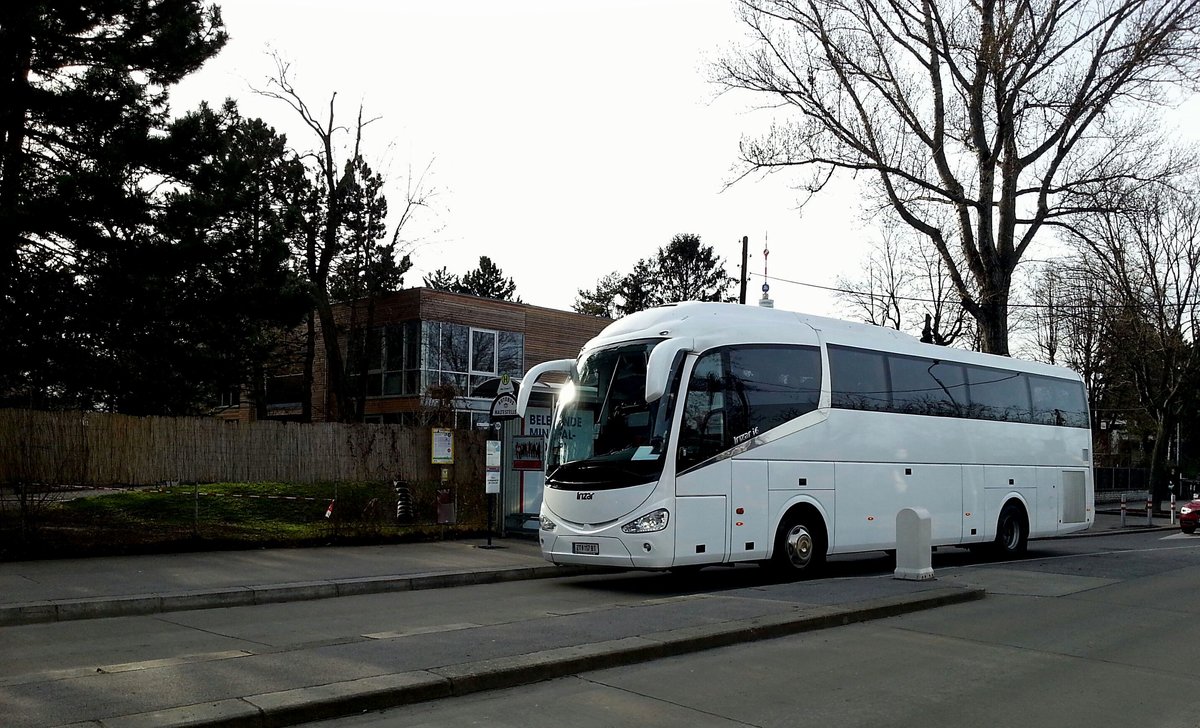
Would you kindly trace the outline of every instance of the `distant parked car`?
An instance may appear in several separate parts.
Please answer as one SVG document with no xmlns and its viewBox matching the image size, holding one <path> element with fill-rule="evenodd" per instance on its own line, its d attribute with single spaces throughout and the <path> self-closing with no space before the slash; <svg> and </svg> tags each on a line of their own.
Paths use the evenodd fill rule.
<svg viewBox="0 0 1200 728">
<path fill-rule="evenodd" d="M 1183 533 L 1190 534 L 1194 533 L 1200 520 L 1200 499 L 1196 499 L 1184 504 L 1180 509 L 1180 525 Z"/>
</svg>

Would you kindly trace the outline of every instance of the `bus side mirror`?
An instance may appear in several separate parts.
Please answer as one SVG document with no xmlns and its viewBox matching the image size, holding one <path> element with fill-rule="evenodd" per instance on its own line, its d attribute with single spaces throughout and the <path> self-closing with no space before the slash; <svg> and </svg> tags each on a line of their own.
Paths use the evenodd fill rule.
<svg viewBox="0 0 1200 728">
<path fill-rule="evenodd" d="M 529 369 L 521 381 L 521 385 L 517 394 L 517 403 L 516 407 L 518 416 L 524 418 L 528 405 L 529 399 L 538 378 L 543 374 L 550 372 L 565 372 L 570 373 L 575 361 L 571 359 L 561 359 L 544 362 Z"/>
<path fill-rule="evenodd" d="M 694 344 L 693 339 L 680 337 L 666 340 L 655 346 L 651 352 L 647 362 L 645 386 L 645 399 L 648 404 L 662 397 L 666 390 L 672 367 L 678 353 L 691 350 Z"/>
</svg>

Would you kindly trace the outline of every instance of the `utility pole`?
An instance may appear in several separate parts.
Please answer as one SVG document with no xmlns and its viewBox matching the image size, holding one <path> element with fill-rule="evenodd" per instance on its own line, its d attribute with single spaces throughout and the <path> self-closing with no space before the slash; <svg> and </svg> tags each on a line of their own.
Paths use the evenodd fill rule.
<svg viewBox="0 0 1200 728">
<path fill-rule="evenodd" d="M 739 303 L 743 305 L 747 304 L 747 276 L 748 254 L 748 236 L 743 236 L 742 243 L 741 274 Z"/>
</svg>

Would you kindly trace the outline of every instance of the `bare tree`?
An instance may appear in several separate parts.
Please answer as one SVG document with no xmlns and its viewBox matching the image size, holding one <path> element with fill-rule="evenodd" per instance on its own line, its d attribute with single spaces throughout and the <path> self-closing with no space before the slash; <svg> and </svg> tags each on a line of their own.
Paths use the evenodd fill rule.
<svg viewBox="0 0 1200 728">
<path fill-rule="evenodd" d="M 727 88 L 755 91 L 797 114 L 760 138 L 741 143 L 746 172 L 791 169 L 806 171 L 808 190 L 817 192 L 837 170 L 870 173 L 874 192 L 904 222 L 929 238 L 939 252 L 965 309 L 977 322 L 984 351 L 1008 355 L 1008 300 L 1014 271 L 1041 228 L 1097 206 L 1097 196 L 1115 184 L 1137 187 L 1184 164 L 1154 140 L 1163 138 L 1146 109 L 1169 98 L 1174 86 L 1193 83 L 1200 49 L 1198 0 L 1087 0 L 1077 3 L 1037 0 L 1011 2 L 951 0 L 742 0 L 743 18 L 754 44 L 717 62 L 715 79 Z M 936 222 L 946 213 L 953 215 L 955 240 Z"/>
<path fill-rule="evenodd" d="M 895 225 L 884 225 L 882 237 L 870 252 L 865 267 L 867 279 L 839 278 L 839 298 L 866 322 L 899 330 L 918 330 L 923 342 L 947 346 L 967 336 L 971 331 L 966 314 L 940 255 L 924 240 Z"/>
<path fill-rule="evenodd" d="M 1123 344 L 1114 339 L 1113 323 L 1121 308 L 1118 297 L 1103 281 L 1107 278 L 1096 274 L 1093 255 L 1077 253 L 1042 265 L 1029 279 L 1030 305 L 1023 310 L 1032 332 L 1029 348 L 1024 352 L 1029 358 L 1071 368 L 1082 376 L 1092 408 L 1094 429 L 1098 426 L 1097 413 L 1107 400 L 1113 378 L 1113 351 L 1123 348 Z"/>
<path fill-rule="evenodd" d="M 1166 496 L 1166 463 L 1170 436 L 1182 415 L 1186 400 L 1200 373 L 1200 348 L 1195 345 L 1200 309 L 1200 180 L 1194 180 L 1190 186 L 1176 190 L 1163 185 L 1136 195 L 1132 209 L 1122 213 L 1097 213 L 1083 218 L 1071 229 L 1087 260 L 1090 273 L 1112 292 L 1116 305 L 1110 308 L 1113 349 L 1122 353 L 1120 364 L 1154 425 L 1154 442 L 1151 458 L 1151 486 L 1159 498 Z"/>
<path fill-rule="evenodd" d="M 342 345 L 347 338 L 335 318 L 332 307 L 337 297 L 379 293 L 381 285 L 398 285 L 399 277 L 409 266 L 408 256 L 399 257 L 406 246 L 401 236 L 418 210 L 429 207 L 433 192 L 424 185 L 428 169 L 414 181 L 410 171 L 404 204 L 398 216 L 392 214 L 393 228 L 389 243 L 380 242 L 387 237 L 383 217 L 388 215 L 387 204 L 380 191 L 384 180 L 363 162 L 362 147 L 364 129 L 378 118 L 364 119 L 361 105 L 353 129 L 335 123 L 336 93 L 331 94 L 324 117 L 308 106 L 294 85 L 289 64 L 276 55 L 276 73 L 258 93 L 286 104 L 296 113 L 318 141 L 318 150 L 306 156 L 313 178 L 313 186 L 303 207 L 306 233 L 299 257 L 316 308 L 308 322 L 309 350 L 305 362 L 305 379 L 310 392 L 318 321 L 334 415 L 340 420 L 353 420 L 362 418 L 361 396 L 357 405 Z M 343 154 L 339 148 L 339 136 L 352 133 L 351 148 Z M 361 270 L 349 270 L 356 260 L 361 263 Z M 367 320 L 373 320 L 373 309 L 368 305 Z M 357 325 L 357 306 L 351 308 Z"/>
<path fill-rule="evenodd" d="M 978 327 L 973 319 L 969 316 L 951 276 L 949 267 L 936 249 L 926 243 L 917 246 L 914 258 L 919 281 L 916 290 L 927 294 L 928 298 L 922 304 L 924 320 L 922 330 L 922 341 L 943 346 L 948 346 L 957 342 L 972 350 L 979 350 L 981 346 Z M 961 266 L 961 258 L 957 264 Z"/>
<path fill-rule="evenodd" d="M 1033 274 L 1029 282 L 1031 304 L 1022 318 L 1027 319 L 1033 332 L 1033 339 L 1024 355 L 1030 358 L 1056 365 L 1060 364 L 1060 347 L 1067 321 L 1072 312 L 1064 310 L 1064 306 L 1070 306 L 1063 301 L 1062 271 L 1056 266 L 1048 265 Z"/>
<path fill-rule="evenodd" d="M 865 263 L 865 279 L 839 277 L 836 282 L 840 290 L 836 295 L 851 312 L 853 316 L 871 324 L 901 330 L 903 326 L 902 304 L 901 299 L 911 282 L 913 272 L 905 266 L 899 238 L 894 229 L 885 229 L 882 237 L 873 244 Z"/>
</svg>

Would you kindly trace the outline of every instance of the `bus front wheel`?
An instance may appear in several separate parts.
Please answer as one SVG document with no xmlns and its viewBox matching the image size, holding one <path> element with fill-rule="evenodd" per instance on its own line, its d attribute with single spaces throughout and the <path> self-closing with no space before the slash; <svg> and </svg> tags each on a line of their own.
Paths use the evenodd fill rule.
<svg viewBox="0 0 1200 728">
<path fill-rule="evenodd" d="M 1026 552 L 1028 535 L 1029 530 L 1024 511 L 1019 505 L 1009 501 L 1002 509 L 997 523 L 997 535 L 993 547 L 994 553 L 999 557 L 1016 558 L 1022 556 Z"/>
<path fill-rule="evenodd" d="M 811 515 L 803 513 L 788 514 L 781 524 L 777 533 L 772 562 L 776 570 L 793 578 L 809 576 L 819 570 L 825 559 L 826 551 L 824 540 L 824 532 L 820 528 L 818 521 Z"/>
</svg>

